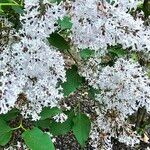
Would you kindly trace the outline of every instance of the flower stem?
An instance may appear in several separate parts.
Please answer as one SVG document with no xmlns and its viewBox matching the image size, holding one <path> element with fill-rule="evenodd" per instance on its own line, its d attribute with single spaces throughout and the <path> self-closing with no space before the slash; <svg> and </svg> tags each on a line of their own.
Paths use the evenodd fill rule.
<svg viewBox="0 0 150 150">
<path fill-rule="evenodd" d="M 24 128 L 22 124 L 22 120 L 21 119 L 20 124 L 18 127 L 14 128 L 12 128 L 12 130 L 16 130 L 21 128 L 22 129 L 25 131 L 28 130 Z"/>
</svg>

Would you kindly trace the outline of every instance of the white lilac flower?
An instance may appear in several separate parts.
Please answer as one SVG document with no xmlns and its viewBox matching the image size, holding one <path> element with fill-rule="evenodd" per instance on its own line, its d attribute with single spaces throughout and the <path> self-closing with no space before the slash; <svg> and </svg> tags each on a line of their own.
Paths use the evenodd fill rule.
<svg viewBox="0 0 150 150">
<path fill-rule="evenodd" d="M 98 132 L 98 128 L 96 124 L 95 126 L 93 122 L 91 128 L 91 129 L 89 137 L 90 138 L 89 142 L 92 147 L 94 150 L 98 150 L 100 145 L 100 133 Z"/>
<path fill-rule="evenodd" d="M 97 83 L 99 76 L 100 73 L 102 68 L 101 63 L 102 62 L 101 57 L 100 58 L 97 54 L 95 57 L 91 57 L 86 63 L 87 64 L 82 65 L 80 69 L 80 74 L 86 78 L 87 81 L 88 79 L 88 84 L 91 86 L 93 86 L 93 88 L 97 89 L 99 88 Z"/>
<path fill-rule="evenodd" d="M 81 74 L 87 79 L 90 85 L 97 89 L 101 89 L 101 94 L 97 94 L 97 99 L 101 104 L 105 105 L 107 109 L 111 110 L 112 108 L 120 111 L 124 117 L 128 114 L 130 115 L 138 109 L 138 108 L 146 105 L 148 112 L 150 109 L 149 110 L 150 99 L 150 79 L 148 79 L 147 72 L 137 63 L 133 62 L 133 60 L 128 60 L 121 58 L 118 59 L 114 65 L 115 66 L 109 67 L 111 66 L 102 67 L 100 64 L 101 61 L 96 61 L 91 58 L 85 67 L 81 70 Z"/>
<path fill-rule="evenodd" d="M 4 24 L 3 25 L 8 27 L 12 27 L 14 25 L 9 21 L 7 21 L 9 20 L 5 17 L 0 16 L 0 22 Z"/>
<path fill-rule="evenodd" d="M 0 58 L 0 91 L 0 115 L 1 113 L 5 114 L 6 113 L 15 106 L 15 103 L 17 99 L 18 95 L 22 90 L 23 89 L 21 89 L 24 84 L 24 78 L 20 77 L 22 76 L 17 77 L 16 73 L 14 71 L 12 66 L 11 65 L 11 60 L 12 62 L 13 58 L 11 58 L 11 55 L 10 46 L 5 46 L 5 47 L 2 53 L 1 51 Z"/>
<path fill-rule="evenodd" d="M 16 107 L 21 110 L 22 115 L 26 118 L 31 116 L 33 120 L 40 119 L 38 115 L 41 111 L 43 107 L 48 106 L 53 107 L 57 105 L 59 100 L 63 98 L 62 89 L 59 83 L 65 81 L 65 76 L 64 61 L 61 53 L 56 51 L 56 49 L 48 44 L 47 37 L 55 30 L 54 25 L 57 21 L 59 17 L 63 16 L 62 8 L 54 4 L 44 4 L 45 8 L 45 12 L 40 16 L 39 8 L 40 6 L 39 1 L 37 0 L 36 3 L 27 3 L 30 1 L 25 1 L 25 14 L 21 17 L 22 29 L 15 35 L 20 36 L 20 41 L 12 43 L 3 53 L 2 51 L 1 58 L 2 61 L 0 70 L 2 70 L 2 74 L 8 76 L 2 76 L 2 85 L 0 107 L 1 108 L 0 113 L 5 113 L 13 107 Z M 25 102 L 21 103 L 20 99 L 25 100 Z"/>
<path fill-rule="evenodd" d="M 97 127 L 97 132 L 99 129 L 99 134 L 102 144 L 101 144 L 104 148 L 105 149 L 109 147 L 111 150 L 111 142 L 107 142 L 109 138 L 110 139 L 113 138 L 117 139 L 121 142 L 126 144 L 132 147 L 140 142 L 140 136 L 136 133 L 137 132 L 132 130 L 134 126 L 134 125 L 129 123 L 121 114 L 122 113 L 117 112 L 117 110 L 107 110 L 107 108 L 99 108 L 101 109 L 97 110 L 97 114 L 98 116 L 95 122 L 95 124 Z M 102 105 L 101 107 L 103 107 Z M 97 144 L 98 146 L 98 143 Z"/>
<path fill-rule="evenodd" d="M 81 49 L 88 48 L 93 49 L 97 51 L 99 51 L 103 54 L 107 53 L 107 49 L 108 45 L 112 45 L 121 44 L 126 50 L 126 48 L 130 48 L 131 50 L 142 51 L 147 52 L 148 54 L 150 47 L 150 30 L 146 28 L 143 24 L 143 21 L 139 18 L 135 18 L 129 13 L 121 7 L 127 8 L 132 6 L 128 6 L 128 4 L 134 4 L 136 8 L 137 3 L 135 4 L 133 3 L 138 1 L 133 1 L 126 3 L 127 1 L 128 0 L 121 1 L 117 1 L 117 7 L 115 4 L 111 5 L 105 1 L 93 0 L 76 0 L 76 1 L 72 3 L 72 7 L 70 11 L 70 14 L 73 22 L 71 39 L 76 46 Z M 125 3 L 126 5 L 124 6 Z"/>
<path fill-rule="evenodd" d="M 7 18 L 0 16 L 0 22 L 1 26 L 0 31 L 0 54 L 5 48 L 6 50 L 7 45 L 10 45 L 11 44 L 13 40 L 13 36 L 14 36 L 16 31 L 13 27 L 13 25 Z"/>
<path fill-rule="evenodd" d="M 97 95 L 97 100 L 102 104 L 106 105 L 107 109 L 116 109 L 121 112 L 121 115 L 125 116 L 130 115 L 135 112 L 138 108 L 146 105 L 147 110 L 149 111 L 150 99 L 150 80 L 146 74 L 146 72 L 142 69 L 138 63 L 135 63 L 131 60 L 127 60 L 120 58 L 120 60 L 119 58 L 113 67 L 106 66 L 108 67 L 103 68 L 96 83 L 101 90 L 101 94 Z"/>
<path fill-rule="evenodd" d="M 52 118 L 57 122 L 58 122 L 62 123 L 66 121 L 68 117 L 67 116 L 66 114 L 62 113 L 56 115 Z"/>
<path fill-rule="evenodd" d="M 149 107 L 150 101 L 150 80 L 147 75 L 146 71 L 136 62 L 122 58 L 119 58 L 114 65 L 115 66 L 110 66 L 102 67 L 101 63 L 101 59 L 95 59 L 91 58 L 86 65 L 82 67 L 81 73 L 88 81 L 90 85 L 97 89 L 100 89 L 100 94 L 96 94 L 96 99 L 99 104 L 99 109 L 96 110 L 98 116 L 95 123 L 98 127 L 102 135 L 105 135 L 117 138 L 121 141 L 132 146 L 138 143 L 139 139 L 136 133 L 133 133 L 132 128 L 133 125 L 129 125 L 127 121 L 128 116 L 131 115 L 141 107 L 145 106 L 148 112 L 150 111 Z M 127 137 L 125 141 L 123 141 L 123 136 Z M 129 139 L 133 139 L 134 140 L 129 143 Z"/>
<path fill-rule="evenodd" d="M 56 50 L 40 40 L 41 39 L 33 39 L 31 40 L 24 36 L 20 42 L 13 45 L 12 46 L 12 52 L 13 60 L 10 64 L 14 66 L 15 74 L 18 76 L 22 76 L 26 79 L 24 80 L 25 84 L 26 85 L 22 87 L 22 90 L 28 100 L 31 104 L 27 107 L 29 113 L 30 112 L 29 108 L 33 108 L 32 112 L 34 113 L 30 113 L 35 116 L 36 115 L 34 112 L 39 112 L 42 110 L 38 107 L 50 106 L 53 107 L 57 105 L 59 98 L 60 100 L 63 96 L 61 88 L 58 84 L 58 82 L 63 81 L 61 82 L 65 81 L 64 61 L 63 58 L 59 52 L 56 52 Z M 24 108 L 22 109 L 25 109 L 25 105 Z"/>
<path fill-rule="evenodd" d="M 106 134 L 107 133 L 101 133 L 99 128 L 99 124 L 98 126 L 97 122 L 93 122 L 90 134 L 89 136 L 90 138 L 89 142 L 92 147 L 93 150 L 100 150 L 98 149 L 107 150 L 112 150 L 113 145 L 111 141 L 111 136 Z"/>
<path fill-rule="evenodd" d="M 60 99 L 64 96 L 61 92 L 61 87 L 58 86 L 58 82 L 62 81 L 66 81 L 65 80 L 64 61 L 60 53 L 55 51 L 55 49 L 51 48 L 45 43 L 39 40 L 22 40 L 22 44 L 18 43 L 14 45 L 13 46 L 13 55 L 17 54 L 18 55 L 13 57 L 15 58 L 12 63 L 15 67 L 15 71 L 18 76 L 23 76 L 26 78 L 25 85 L 22 89 L 30 103 L 26 110 L 27 112 L 25 113 L 34 115 L 33 119 L 34 118 L 36 118 L 36 111 L 37 113 L 41 111 L 42 107 L 46 106 L 50 106 L 53 107 L 57 105 L 59 99 Z M 21 51 L 18 51 L 18 47 L 19 49 Z M 31 111 L 30 113 L 30 109 L 31 107 Z"/>
<path fill-rule="evenodd" d="M 19 43 L 12 45 L 12 47 L 7 47 L 1 55 L 1 61 L 0 68 L 1 76 L 0 80 L 1 84 L 1 102 L 0 100 L 1 108 L 1 113 L 7 113 L 10 108 L 14 107 L 17 100 L 19 94 L 23 92 L 30 103 L 28 108 L 26 106 L 26 111 L 35 116 L 37 111 L 39 113 L 44 106 L 49 106 L 53 107 L 57 105 L 59 99 L 60 99 L 64 96 L 61 92 L 61 87 L 58 86 L 58 82 L 65 81 L 64 61 L 60 53 L 55 51 L 55 50 L 44 43 L 35 41 L 33 39 L 33 45 L 28 41 L 28 46 L 26 46 L 26 52 L 24 52 L 25 47 L 24 46 L 26 43 L 21 44 Z M 25 106 L 21 109 L 25 110 Z M 31 112 L 30 108 L 34 109 Z"/>
<path fill-rule="evenodd" d="M 57 3 L 51 3 L 50 1 L 46 3 L 42 3 L 38 0 L 33 0 L 36 1 L 32 3 L 28 1 L 30 0 L 25 0 L 25 10 L 24 10 L 26 13 L 20 17 L 21 22 L 22 24 L 22 28 L 19 32 L 29 37 L 35 38 L 35 39 L 40 37 L 42 39 L 47 37 L 58 28 L 58 24 L 57 22 L 59 18 L 62 19 L 66 13 L 66 12 L 64 8 L 61 4 L 57 5 Z"/>
<path fill-rule="evenodd" d="M 126 12 L 132 9 L 136 9 L 139 3 L 140 4 L 144 1 L 142 0 L 110 0 L 110 4 L 114 6 L 114 7 L 118 7 Z"/>
<path fill-rule="evenodd" d="M 138 137 L 130 136 L 123 134 L 125 135 L 120 136 L 119 138 L 119 142 L 124 143 L 129 146 L 133 147 L 135 144 L 139 144 L 140 143 L 140 139 Z"/>
</svg>

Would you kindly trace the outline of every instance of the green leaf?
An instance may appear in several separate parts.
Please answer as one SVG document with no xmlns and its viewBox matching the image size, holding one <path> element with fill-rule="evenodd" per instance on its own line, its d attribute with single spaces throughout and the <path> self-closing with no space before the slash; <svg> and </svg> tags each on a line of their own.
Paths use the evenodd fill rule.
<svg viewBox="0 0 150 150">
<path fill-rule="evenodd" d="M 55 107 L 51 108 L 50 107 L 47 107 L 43 108 L 43 109 L 41 113 L 40 112 L 41 120 L 42 120 L 53 117 L 54 116 L 57 114 L 62 112 L 59 108 Z"/>
<path fill-rule="evenodd" d="M 23 133 L 22 136 L 26 144 L 30 149 L 35 150 L 55 150 L 54 146 L 48 134 L 44 133 L 38 128 L 34 127 L 32 130 L 28 130 Z"/>
<path fill-rule="evenodd" d="M 142 9 L 144 13 L 146 18 L 148 18 L 150 15 L 150 1 L 149 0 L 145 0 L 143 4 L 143 8 Z"/>
<path fill-rule="evenodd" d="M 110 52 L 115 54 L 116 55 L 118 56 L 116 57 L 121 57 L 126 55 L 127 53 L 127 51 L 121 48 L 117 47 L 112 47 L 114 48 L 110 48 L 109 51 Z"/>
<path fill-rule="evenodd" d="M 45 128 L 49 129 L 49 128 L 51 121 L 50 119 L 46 119 L 44 120 L 40 120 L 36 122 L 35 123 L 34 125 L 43 129 L 47 129 Z"/>
<path fill-rule="evenodd" d="M 52 33 L 48 39 L 49 43 L 53 46 L 57 48 L 61 51 L 64 51 L 70 49 L 70 45 L 69 44 L 62 36 L 57 33 Z"/>
<path fill-rule="evenodd" d="M 0 3 L 13 3 L 13 1 L 9 0 L 0 0 Z"/>
<path fill-rule="evenodd" d="M 12 131 L 8 131 L 10 132 L 7 132 L 1 136 L 0 137 L 0 144 L 1 146 L 5 146 L 10 140 L 12 135 Z"/>
<path fill-rule="evenodd" d="M 90 98 L 94 100 L 95 100 L 95 95 L 99 93 L 100 91 L 101 90 L 94 89 L 94 88 L 90 86 L 88 90 L 88 94 L 89 98 Z"/>
<path fill-rule="evenodd" d="M 57 1 L 58 4 L 62 1 L 64 0 L 48 0 L 52 3 L 56 3 Z"/>
<path fill-rule="evenodd" d="M 6 4 L 6 3 L 10 4 L 14 4 L 19 5 L 19 3 L 18 3 L 14 0 L 0 0 L 0 6 L 2 4 Z"/>
<path fill-rule="evenodd" d="M 56 0 L 58 4 L 62 1 L 64 0 Z"/>
<path fill-rule="evenodd" d="M 24 12 L 24 11 L 21 6 L 11 6 L 14 11 L 19 14 L 23 14 Z"/>
<path fill-rule="evenodd" d="M 71 18 L 67 16 L 63 16 L 65 17 L 61 20 L 60 18 L 58 21 L 59 27 L 60 25 L 61 30 L 70 29 L 71 29 L 72 25 Z"/>
<path fill-rule="evenodd" d="M 0 14 L 3 14 L 4 12 L 0 4 Z"/>
<path fill-rule="evenodd" d="M 87 140 L 88 139 L 91 127 L 91 123 L 90 119 L 84 114 L 80 113 L 73 119 L 74 124 L 73 128 L 73 132 L 77 140 L 82 147 L 86 144 L 85 143 Z"/>
<path fill-rule="evenodd" d="M 83 79 L 78 73 L 77 71 L 78 71 L 76 66 L 72 66 L 72 68 L 67 70 L 66 75 L 67 81 L 62 84 L 62 87 L 64 92 L 64 96 L 67 96 L 72 93 L 76 91 L 76 89 L 80 87 L 82 83 Z"/>
<path fill-rule="evenodd" d="M 0 115 L 1 118 L 3 118 L 3 120 L 8 121 L 15 119 L 19 113 L 19 110 L 15 109 L 10 110 L 7 114 L 4 114 Z"/>
<path fill-rule="evenodd" d="M 0 145 L 3 146 L 7 144 L 10 140 L 12 135 L 12 127 L 11 129 L 1 117 L 0 120 Z"/>
<path fill-rule="evenodd" d="M 80 55 L 82 59 L 86 60 L 90 58 L 90 57 L 94 55 L 94 51 L 87 48 L 88 49 L 84 49 L 80 51 Z"/>
<path fill-rule="evenodd" d="M 68 111 L 70 112 L 66 112 L 66 114 L 68 117 L 68 118 L 65 122 L 61 123 L 59 122 L 55 122 L 54 119 L 51 123 L 50 128 L 50 132 L 54 135 L 63 135 L 67 133 L 72 129 L 73 123 L 74 112 L 72 111 Z"/>
</svg>

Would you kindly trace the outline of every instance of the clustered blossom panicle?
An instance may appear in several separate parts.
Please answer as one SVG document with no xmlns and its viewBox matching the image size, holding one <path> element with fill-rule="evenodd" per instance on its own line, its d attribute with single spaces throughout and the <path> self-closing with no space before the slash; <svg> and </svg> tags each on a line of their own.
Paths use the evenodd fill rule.
<svg viewBox="0 0 150 150">
<path fill-rule="evenodd" d="M 149 111 L 150 101 L 150 80 L 147 75 L 146 73 L 138 63 L 133 62 L 133 60 L 126 60 L 122 58 L 119 58 L 113 67 L 107 66 L 103 68 L 99 76 L 99 82 L 97 81 L 98 86 L 101 90 L 101 94 L 97 95 L 97 100 L 102 104 L 106 105 L 107 109 L 107 110 L 116 109 L 121 112 L 121 113 L 125 118 L 125 116 L 133 114 L 140 107 L 142 107 L 146 105 L 147 110 Z"/>
<path fill-rule="evenodd" d="M 1 17 L 0 20 L 2 24 L 4 27 L 4 29 L 2 27 L 2 31 L 1 33 L 2 39 L 0 39 L 1 46 L 0 51 L 0 114 L 3 113 L 7 113 L 15 104 L 18 94 L 19 93 L 21 92 L 21 88 L 24 84 L 22 79 L 20 80 L 19 81 L 16 74 L 14 71 L 12 65 L 11 67 L 11 63 L 13 59 L 10 54 L 10 50 L 11 44 L 13 37 L 15 31 L 12 26 L 12 23 L 9 22 L 8 19 Z M 4 30 L 6 29 L 8 29 L 9 30 Z M 5 39 L 6 37 L 6 41 Z"/>
<path fill-rule="evenodd" d="M 66 14 L 65 9 L 62 4 L 57 5 L 56 3 L 52 3 L 49 1 L 43 1 L 43 3 L 39 0 L 33 0 L 33 2 L 29 0 L 25 0 L 25 13 L 24 15 L 20 17 L 23 27 L 20 33 L 24 34 L 29 37 L 36 38 L 44 39 L 47 37 L 58 28 L 58 22 L 57 24 L 58 19 L 62 19 L 65 14 Z"/>
<path fill-rule="evenodd" d="M 145 103 L 148 111 L 149 111 L 150 87 L 150 80 L 147 75 L 147 71 L 146 73 L 143 68 L 137 63 L 135 63 L 132 59 L 128 60 L 121 58 L 119 58 L 116 63 L 112 67 L 108 66 L 104 67 L 100 66 L 100 62 L 92 61 L 92 59 L 89 60 L 89 62 L 82 71 L 83 71 L 82 75 L 86 77 L 86 78 L 89 82 L 94 88 L 101 89 L 101 93 L 97 95 L 97 99 L 101 104 L 106 105 L 106 108 L 111 110 L 112 108 L 121 111 L 123 116 L 125 117 L 126 115 L 131 114 L 130 115 L 140 107 L 145 106 Z M 90 68 L 90 64 L 92 64 L 91 66 Z"/>
<path fill-rule="evenodd" d="M 132 125 L 129 126 L 129 124 L 127 121 L 127 117 L 137 111 L 141 107 L 146 106 L 148 113 L 150 110 L 150 80 L 147 75 L 144 69 L 136 62 L 132 60 L 133 59 L 128 60 L 124 58 L 120 58 L 115 62 L 114 66 L 109 66 L 103 67 L 100 65 L 101 61 L 94 61 L 90 59 L 86 66 L 82 68 L 83 73 L 80 73 L 88 80 L 90 85 L 97 89 L 100 89 L 100 94 L 96 94 L 96 100 L 100 103 L 100 108 L 96 110 L 98 115 L 96 123 L 100 130 L 101 130 L 101 134 L 105 134 L 108 136 L 118 138 L 120 142 L 123 142 L 131 146 L 135 144 L 140 142 L 139 138 L 136 132 L 134 134 L 132 131 Z"/>
<path fill-rule="evenodd" d="M 124 116 L 128 115 L 126 114 L 131 114 L 139 108 L 137 107 L 141 107 L 146 104 L 147 109 L 149 112 L 150 86 L 150 80 L 147 75 L 147 72 L 137 63 L 132 60 L 132 59 L 128 60 L 123 58 L 119 58 L 114 65 L 115 66 L 109 66 L 103 67 L 100 65 L 101 61 L 101 59 L 94 59 L 93 61 L 92 57 L 88 62 L 86 66 L 81 69 L 81 73 L 88 81 L 90 85 L 97 89 L 101 89 L 101 93 L 97 95 L 97 99 L 101 104 L 105 104 L 107 108 L 107 109 L 116 108 L 121 111 Z M 125 105 L 125 106 L 119 104 L 121 103 Z"/>
<path fill-rule="evenodd" d="M 113 146 L 113 145 L 111 141 L 111 136 L 109 136 L 105 133 L 100 133 L 99 129 L 97 125 L 97 122 L 94 122 L 92 125 L 92 127 L 90 135 L 90 143 L 93 149 L 96 150 L 100 149 L 105 150 L 112 150 Z"/>
<path fill-rule="evenodd" d="M 63 96 L 61 87 L 58 84 L 59 81 L 64 82 L 65 80 L 64 60 L 60 53 L 55 51 L 57 50 L 50 46 L 47 41 L 46 37 L 56 29 L 54 26 L 57 22 L 58 18 L 64 15 L 63 9 L 59 8 L 56 4 L 41 4 L 45 8 L 43 14 L 40 13 L 40 1 L 38 0 L 31 4 L 28 0 L 25 3 L 25 14 L 21 17 L 22 27 L 16 35 L 20 37 L 19 41 L 8 46 L 1 55 L 1 61 L 2 59 L 1 68 L 2 84 L 3 84 L 0 104 L 1 106 L 1 113 L 5 113 L 13 107 L 16 107 L 22 110 L 22 114 L 26 117 L 32 116 L 33 120 L 39 119 L 38 115 L 41 111 L 43 106 L 49 106 L 53 107 L 58 104 L 58 100 L 62 98 Z M 19 106 L 21 100 L 25 101 L 23 106 Z"/>
<path fill-rule="evenodd" d="M 146 28 L 143 23 L 144 23 L 141 19 L 137 17 L 135 19 L 130 13 L 129 15 L 128 10 L 132 8 L 136 8 L 138 1 L 131 1 L 127 0 L 123 1 L 120 0 L 115 2 L 113 6 L 106 1 L 94 0 L 78 0 L 72 3 L 72 9 L 70 13 L 71 13 L 73 25 L 72 30 L 72 39 L 74 43 L 78 48 L 83 49 L 88 47 L 95 50 L 99 50 L 102 54 L 106 53 L 108 45 L 112 45 L 121 44 L 125 49 L 128 48 L 138 51 L 143 51 L 148 53 L 150 49 L 150 32 L 149 28 Z"/>
</svg>

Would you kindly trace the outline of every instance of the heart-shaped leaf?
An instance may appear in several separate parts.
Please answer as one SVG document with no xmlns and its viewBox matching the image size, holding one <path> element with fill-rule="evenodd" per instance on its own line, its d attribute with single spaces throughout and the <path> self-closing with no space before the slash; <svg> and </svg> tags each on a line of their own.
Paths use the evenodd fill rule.
<svg viewBox="0 0 150 150">
<path fill-rule="evenodd" d="M 70 131 L 71 130 L 73 126 L 73 122 L 74 112 L 72 111 L 68 111 L 70 112 L 65 112 L 65 113 L 68 117 L 68 119 L 64 122 L 63 123 L 52 121 L 52 123 L 50 125 L 50 132 L 54 135 L 63 135 Z"/>
<path fill-rule="evenodd" d="M 2 146 L 6 145 L 9 141 L 12 135 L 12 127 L 11 129 L 1 117 L 0 120 L 0 145 Z"/>
<path fill-rule="evenodd" d="M 55 150 L 54 146 L 51 140 L 51 139 L 48 134 L 44 133 L 39 129 L 35 127 L 36 128 L 31 129 L 33 130 L 28 130 L 23 133 L 22 136 L 26 144 L 30 149 L 35 150 Z"/>
<path fill-rule="evenodd" d="M 62 112 L 59 108 L 55 107 L 51 108 L 50 107 L 47 107 L 43 108 L 43 109 L 41 113 L 40 112 L 41 120 L 42 120 L 53 117 L 54 116 L 57 114 Z"/>
<path fill-rule="evenodd" d="M 70 46 L 68 42 L 59 34 L 55 32 L 56 33 L 52 33 L 48 39 L 49 43 L 53 46 L 57 48 L 61 51 L 65 51 L 71 48 L 70 47 Z"/>
<path fill-rule="evenodd" d="M 70 17 L 66 16 L 63 16 L 65 17 L 61 20 L 60 18 L 58 21 L 58 23 L 60 27 L 62 30 L 67 29 L 71 29 L 72 25 L 72 23 Z"/>
<path fill-rule="evenodd" d="M 78 73 L 77 71 L 77 67 L 76 66 L 72 66 L 72 68 L 67 70 L 66 74 L 67 80 L 67 81 L 62 84 L 62 87 L 64 92 L 64 96 L 67 96 L 72 93 L 76 91 L 76 89 L 80 87 L 82 83 L 83 79 Z"/>
<path fill-rule="evenodd" d="M 82 147 L 86 144 L 85 143 L 87 140 L 88 139 L 91 127 L 91 123 L 90 119 L 84 114 L 80 113 L 73 119 L 74 124 L 73 128 L 73 132 L 77 140 Z"/>
</svg>

